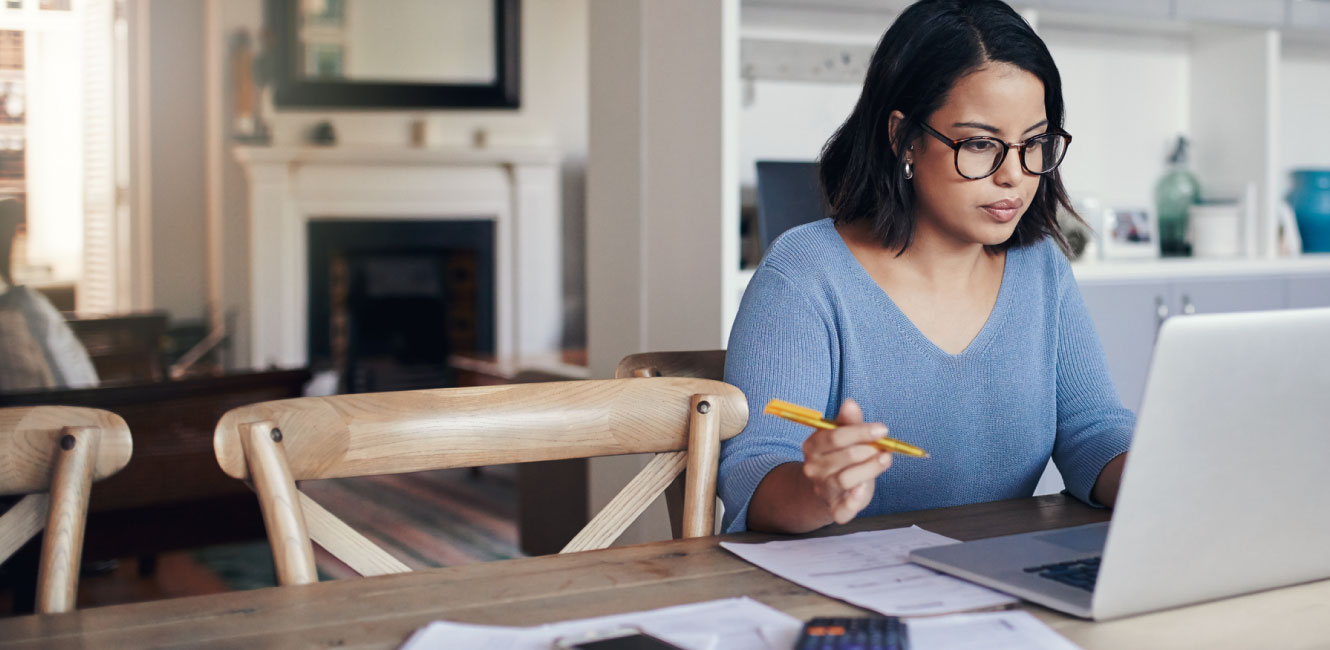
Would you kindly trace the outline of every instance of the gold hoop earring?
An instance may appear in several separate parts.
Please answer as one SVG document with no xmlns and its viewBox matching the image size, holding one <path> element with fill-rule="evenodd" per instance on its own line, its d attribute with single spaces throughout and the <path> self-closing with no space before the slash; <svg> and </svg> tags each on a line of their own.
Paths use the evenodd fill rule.
<svg viewBox="0 0 1330 650">
<path fill-rule="evenodd" d="M 911 161 L 907 160 L 904 165 L 904 179 L 909 180 L 913 178 L 913 166 Z"/>
</svg>

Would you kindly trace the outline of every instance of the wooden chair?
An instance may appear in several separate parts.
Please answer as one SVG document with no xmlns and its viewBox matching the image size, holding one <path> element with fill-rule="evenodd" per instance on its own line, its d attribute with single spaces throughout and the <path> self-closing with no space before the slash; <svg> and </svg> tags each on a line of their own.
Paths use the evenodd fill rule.
<svg viewBox="0 0 1330 650">
<path fill-rule="evenodd" d="M 635 354 L 624 357 L 619 363 L 616 369 L 616 377 L 691 377 L 723 381 L 726 349 L 714 350 L 651 352 Z"/>
<path fill-rule="evenodd" d="M 409 571 L 408 567 L 356 532 L 297 489 L 295 481 L 623 454 L 650 453 L 658 454 L 561 552 L 606 548 L 686 466 L 688 479 L 684 535 L 710 535 L 714 519 L 714 491 L 720 441 L 736 435 L 747 424 L 746 398 L 735 388 L 720 382 L 694 379 L 613 379 L 410 391 L 301 398 L 261 403 L 231 410 L 218 423 L 213 444 L 219 464 L 230 477 L 251 481 L 258 494 L 281 585 L 317 582 L 311 540 L 364 576 Z"/>
<path fill-rule="evenodd" d="M 261 515 L 251 491 L 219 470 L 211 441 L 218 421 L 230 409 L 253 403 L 301 396 L 310 376 L 308 369 L 249 372 L 127 385 L 0 394 L 0 407 L 58 405 L 104 409 L 120 415 L 133 433 L 135 453 L 124 470 L 98 484 L 89 501 L 84 561 L 92 561 L 137 556 L 140 575 L 152 575 L 158 554 L 176 550 L 264 539 L 265 533 Z"/>
<path fill-rule="evenodd" d="M 129 429 L 119 416 L 104 410 L 76 407 L 42 406 L 0 408 L 0 495 L 26 495 L 0 518 L 0 562 L 6 559 L 45 527 L 39 568 L 36 609 L 39 614 L 71 611 L 75 605 L 87 506 L 91 483 L 116 473 L 127 464 L 133 451 Z"/>
<path fill-rule="evenodd" d="M 723 381 L 726 349 L 712 350 L 650 352 L 626 355 L 616 367 L 616 378 L 647 377 L 689 377 Z M 681 480 L 675 480 L 663 492 L 673 537 L 680 537 L 683 526 L 684 487 Z"/>
</svg>

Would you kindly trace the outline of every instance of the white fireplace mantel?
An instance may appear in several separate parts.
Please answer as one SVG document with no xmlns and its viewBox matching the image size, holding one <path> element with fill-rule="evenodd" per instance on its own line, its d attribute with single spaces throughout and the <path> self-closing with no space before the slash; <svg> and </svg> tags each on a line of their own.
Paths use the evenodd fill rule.
<svg viewBox="0 0 1330 650">
<path fill-rule="evenodd" d="M 382 147 L 236 147 L 235 156 L 248 173 L 250 202 L 250 315 L 252 368 L 307 366 L 308 223 L 311 219 L 382 220 L 493 220 L 495 235 L 495 352 L 500 358 L 551 355 L 559 349 L 562 326 L 559 152 L 551 149 L 413 149 Z"/>
</svg>

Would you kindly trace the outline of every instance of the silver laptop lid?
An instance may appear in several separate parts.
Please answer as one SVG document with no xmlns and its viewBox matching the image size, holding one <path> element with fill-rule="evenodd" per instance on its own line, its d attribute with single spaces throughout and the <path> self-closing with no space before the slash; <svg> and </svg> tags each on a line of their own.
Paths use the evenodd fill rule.
<svg viewBox="0 0 1330 650">
<path fill-rule="evenodd" d="M 1330 335 L 1330 309 L 1191 316 L 1170 319 L 1161 328 L 1091 607 L 1096 619 L 1111 618 L 1330 577 Z"/>
</svg>

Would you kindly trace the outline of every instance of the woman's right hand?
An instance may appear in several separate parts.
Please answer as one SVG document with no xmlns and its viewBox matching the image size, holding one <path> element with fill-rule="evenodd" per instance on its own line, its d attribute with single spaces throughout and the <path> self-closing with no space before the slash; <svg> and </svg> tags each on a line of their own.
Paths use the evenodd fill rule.
<svg viewBox="0 0 1330 650">
<path fill-rule="evenodd" d="M 815 431 L 803 444 L 803 475 L 812 482 L 814 493 L 824 502 L 835 523 L 842 524 L 849 522 L 868 505 L 872 498 L 877 477 L 890 467 L 893 455 L 874 446 L 872 442 L 887 435 L 888 428 L 880 423 L 864 423 L 862 410 L 854 400 L 846 398 L 835 421 L 839 426 L 835 429 Z"/>
</svg>

